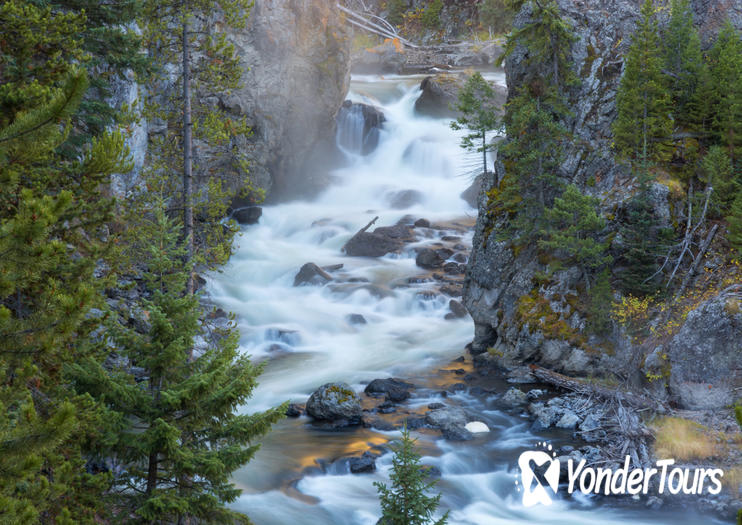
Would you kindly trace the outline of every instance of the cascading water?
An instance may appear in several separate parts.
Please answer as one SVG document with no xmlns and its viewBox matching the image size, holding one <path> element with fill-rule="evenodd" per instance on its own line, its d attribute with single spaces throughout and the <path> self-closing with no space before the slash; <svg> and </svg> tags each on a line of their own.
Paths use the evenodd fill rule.
<svg viewBox="0 0 742 525">
<path fill-rule="evenodd" d="M 268 362 L 259 386 L 245 411 L 261 410 L 289 400 L 303 403 L 314 389 L 329 381 L 346 381 L 360 392 L 365 382 L 378 377 L 411 377 L 418 386 L 408 405 L 421 410 L 437 399 L 436 384 L 430 373 L 460 354 L 474 332 L 471 319 L 445 320 L 448 298 L 420 292 L 431 285 L 410 283 L 409 277 L 426 273 L 415 265 L 413 248 L 435 242 L 435 238 L 420 240 L 398 255 L 375 258 L 346 257 L 340 249 L 357 230 L 379 215 L 377 226 L 394 225 L 406 215 L 439 224 L 472 223 L 476 212 L 460 198 L 481 158 L 465 153 L 458 146 L 459 138 L 446 121 L 419 117 L 413 111 L 419 77 L 355 77 L 350 100 L 380 107 L 386 118 L 375 151 L 363 157 L 364 123 L 360 106 L 347 107 L 340 113 L 338 143 L 348 156 L 348 166 L 336 172 L 336 182 L 313 202 L 296 202 L 266 207 L 259 225 L 248 227 L 228 267 L 208 282 L 212 301 L 237 314 L 243 352 Z M 516 487 L 518 454 L 543 438 L 529 433 L 527 420 L 501 411 L 496 394 L 483 401 L 464 390 L 448 396 L 446 403 L 475 410 L 492 431 L 466 443 L 450 443 L 431 433 L 416 433 L 426 462 L 441 471 L 442 508 L 451 510 L 450 524 L 473 525 L 528 523 L 578 524 L 659 523 L 698 523 L 697 516 L 645 510 L 641 512 L 586 498 L 558 499 L 550 507 L 523 508 Z M 381 456 L 374 474 L 351 475 L 341 463 L 321 470 L 316 462 L 363 452 L 373 445 L 382 445 L 399 434 L 366 429 L 330 433 L 313 429 L 306 418 L 281 421 L 263 441 L 263 448 L 249 465 L 234 476 L 244 493 L 233 506 L 246 513 L 259 525 L 375 524 L 380 514 L 373 481 L 387 481 L 392 455 Z M 334 281 L 322 286 L 293 287 L 294 277 L 303 264 L 310 261 L 322 266 L 343 264 Z M 349 323 L 350 314 L 362 315 L 367 324 Z M 493 74 L 490 78 L 504 83 L 504 76 Z M 461 242 L 471 242 L 467 232 Z"/>
</svg>

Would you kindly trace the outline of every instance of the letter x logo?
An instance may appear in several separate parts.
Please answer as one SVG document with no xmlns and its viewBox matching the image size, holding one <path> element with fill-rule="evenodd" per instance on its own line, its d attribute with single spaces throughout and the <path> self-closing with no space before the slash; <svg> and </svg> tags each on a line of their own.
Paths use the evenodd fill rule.
<svg viewBox="0 0 742 525">
<path fill-rule="evenodd" d="M 521 454 L 518 460 L 518 464 L 520 468 L 523 488 L 523 505 L 527 507 L 539 504 L 548 505 L 552 504 L 551 493 L 556 494 L 560 475 L 560 463 L 558 459 L 550 457 L 545 451 L 526 451 Z M 545 487 L 550 487 L 550 493 Z"/>
</svg>

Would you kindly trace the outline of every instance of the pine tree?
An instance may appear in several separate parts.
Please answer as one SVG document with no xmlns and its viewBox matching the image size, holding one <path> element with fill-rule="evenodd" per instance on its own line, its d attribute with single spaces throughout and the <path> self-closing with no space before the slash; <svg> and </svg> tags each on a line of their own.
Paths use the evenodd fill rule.
<svg viewBox="0 0 742 525">
<path fill-rule="evenodd" d="M 487 142 L 487 133 L 499 127 L 498 112 L 500 108 L 496 104 L 494 90 L 478 71 L 468 79 L 458 96 L 458 103 L 455 109 L 462 114 L 457 120 L 451 123 L 452 130 L 468 130 L 472 132 L 462 137 L 461 148 L 482 153 L 483 161 L 483 173 L 487 175 L 487 152 L 494 150 L 494 145 Z"/>
<path fill-rule="evenodd" d="M 162 188 L 151 187 L 135 234 L 137 239 L 129 248 L 138 261 L 146 261 L 140 277 L 143 283 L 142 298 L 127 315 L 134 321 L 128 324 L 112 322 L 109 329 L 120 354 L 143 371 L 142 376 L 135 378 L 126 367 L 107 371 L 97 360 L 87 359 L 73 368 L 77 388 L 100 400 L 124 421 L 111 446 L 111 451 L 128 469 L 113 481 L 113 492 L 120 494 L 122 513 L 133 512 L 132 522 L 168 523 L 195 517 L 199 523 L 249 523 L 246 517 L 225 507 L 241 493 L 230 481 L 230 475 L 251 459 L 260 446 L 253 441 L 266 433 L 285 412 L 285 405 L 262 413 L 237 415 L 236 411 L 250 397 L 261 369 L 238 352 L 238 333 L 230 327 L 210 331 L 206 329 L 203 311 L 197 295 L 186 293 L 189 270 L 181 265 L 186 249 L 180 237 L 180 224 L 167 216 Z M 197 339 L 203 335 L 206 342 L 198 346 Z"/>
<path fill-rule="evenodd" d="M 495 34 L 503 34 L 509 31 L 512 27 L 513 15 L 512 10 L 508 9 L 504 0 L 483 0 L 478 9 L 479 19 L 481 25 Z"/>
<path fill-rule="evenodd" d="M 668 245 L 668 237 L 672 232 L 661 228 L 657 228 L 650 196 L 648 183 L 644 181 L 636 195 L 627 203 L 626 217 L 622 222 L 620 229 L 623 248 L 621 258 L 624 269 L 620 276 L 621 288 L 625 292 L 640 296 L 655 292 L 659 286 L 657 275 L 659 257 L 665 253 Z"/>
<path fill-rule="evenodd" d="M 251 4 L 248 0 L 168 0 L 146 3 L 143 17 L 145 44 L 156 59 L 154 66 L 159 72 L 147 102 L 147 116 L 164 120 L 168 124 L 165 136 L 151 142 L 154 161 L 149 165 L 153 172 L 161 174 L 181 173 L 181 184 L 173 183 L 169 192 L 171 208 L 178 208 L 183 215 L 183 236 L 187 243 L 186 260 L 195 262 L 194 266 L 212 268 L 226 262 L 231 252 L 231 239 L 238 229 L 233 222 L 221 224 L 233 193 L 229 188 L 246 187 L 245 192 L 250 191 L 246 158 L 236 145 L 251 132 L 245 117 L 232 117 L 218 104 L 197 103 L 199 94 L 218 94 L 225 97 L 240 84 L 242 70 L 234 45 L 228 41 L 224 26 L 236 29 L 244 28 Z M 207 173 L 200 167 L 194 146 L 196 139 L 211 150 L 221 152 L 226 159 L 224 168 L 218 173 Z M 190 294 L 194 292 L 195 285 L 193 275 L 186 286 Z M 219 18 L 219 24 L 208 25 L 207 20 L 214 20 L 215 16 Z M 177 80 L 172 83 L 173 70 L 177 72 Z M 163 99 L 162 92 L 170 93 Z"/>
<path fill-rule="evenodd" d="M 434 515 L 439 505 L 441 494 L 432 497 L 427 495 L 435 486 L 435 481 L 428 481 L 429 476 L 426 468 L 421 465 L 420 456 L 415 450 L 414 446 L 415 442 L 410 436 L 409 432 L 405 426 L 402 432 L 402 437 L 400 443 L 395 449 L 390 477 L 391 487 L 379 482 L 374 483 L 379 494 L 382 513 L 382 517 L 379 523 L 386 525 L 424 525 L 432 523 L 436 525 L 446 525 L 449 512 L 436 521 Z"/>
<path fill-rule="evenodd" d="M 645 0 L 641 10 L 641 17 L 625 62 L 625 69 L 616 97 L 618 115 L 613 127 L 616 151 L 629 159 L 647 177 L 650 164 L 667 160 L 671 151 L 672 120 L 670 116 L 671 100 L 666 78 L 662 71 L 663 62 L 661 54 L 661 45 L 652 0 Z"/>
<path fill-rule="evenodd" d="M 590 290 L 590 274 L 596 269 L 611 262 L 612 258 L 606 254 L 607 242 L 599 240 L 599 235 L 605 227 L 605 220 L 597 213 L 598 199 L 584 194 L 573 184 L 569 184 L 560 198 L 555 198 L 553 206 L 544 211 L 544 221 L 546 225 L 545 238 L 539 241 L 539 247 L 550 251 L 570 265 L 576 265 L 582 269 L 587 289 Z"/>
<path fill-rule="evenodd" d="M 404 20 L 403 16 L 406 12 L 408 8 L 408 4 L 406 0 L 388 0 L 387 4 L 388 14 L 387 18 L 390 23 L 396 26 L 398 26 L 402 24 Z"/>
<path fill-rule="evenodd" d="M 737 170 L 742 169 L 742 41 L 739 34 L 728 19 L 719 34 L 715 43 L 709 54 L 711 74 L 714 88 L 713 127 L 718 139 L 732 160 L 732 164 Z"/>
<path fill-rule="evenodd" d="M 712 188 L 713 193 L 712 195 L 715 212 L 724 212 L 728 209 L 735 197 L 739 189 L 742 189 L 739 181 L 735 180 L 731 160 L 724 148 L 715 144 L 708 151 L 701 161 L 700 172 L 700 180 Z"/>
<path fill-rule="evenodd" d="M 15 114 L 11 124 L 0 128 L 0 254 L 0 332 L 3 342 L 0 352 L 2 383 L 0 390 L 0 521 L 11 523 L 93 523 L 101 509 L 100 495 L 108 478 L 85 473 L 84 445 L 96 434 L 95 426 L 101 423 L 101 409 L 86 396 L 78 396 L 68 388 L 65 371 L 69 364 L 88 355 L 91 331 L 99 326 L 99 320 L 89 315 L 92 307 L 100 305 L 103 279 L 95 279 L 96 264 L 106 251 L 98 230 L 111 218 L 112 201 L 101 196 L 100 189 L 111 174 L 129 169 L 121 135 L 107 134 L 93 141 L 84 157 L 73 164 L 59 164 L 55 150 L 65 141 L 71 115 L 75 112 L 87 86 L 85 74 L 71 69 L 67 81 L 56 91 L 29 81 L 27 92 L 36 90 L 48 102 Z"/>
<path fill-rule="evenodd" d="M 728 240 L 732 247 L 736 250 L 738 254 L 742 255 L 742 190 L 737 192 L 736 197 L 732 204 L 727 217 L 728 225 Z"/>
<path fill-rule="evenodd" d="M 664 47 L 664 72 L 670 77 L 667 83 L 672 97 L 673 117 L 676 125 L 682 128 L 697 130 L 699 124 L 695 121 L 692 107 L 698 96 L 699 83 L 707 72 L 704 71 L 705 65 L 702 54 L 699 35 L 693 24 L 693 14 L 690 8 L 689 0 L 672 0 L 670 20 L 662 38 L 662 43 Z"/>
<path fill-rule="evenodd" d="M 569 62 L 571 44 L 576 38 L 568 23 L 562 18 L 557 2 L 550 0 L 534 4 L 530 22 L 512 31 L 508 38 L 502 59 L 507 59 L 520 45 L 528 49 L 528 63 L 533 71 L 528 83 L 517 92 L 511 93 L 504 117 L 507 139 L 499 148 L 499 156 L 503 161 L 506 173 L 500 183 L 496 198 L 491 199 L 491 211 L 506 212 L 513 216 L 501 235 L 520 245 L 526 244 L 542 233 L 544 211 L 561 189 L 560 171 L 565 149 L 572 139 L 564 123 L 569 116 L 566 91 L 578 81 Z M 513 9 L 520 9 L 524 1 L 511 2 Z"/>
</svg>

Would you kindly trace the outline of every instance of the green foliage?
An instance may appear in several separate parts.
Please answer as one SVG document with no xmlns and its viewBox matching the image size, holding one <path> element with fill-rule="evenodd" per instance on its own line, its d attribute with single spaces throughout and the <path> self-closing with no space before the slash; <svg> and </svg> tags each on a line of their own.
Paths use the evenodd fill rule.
<svg viewBox="0 0 742 525">
<path fill-rule="evenodd" d="M 462 137 L 461 147 L 468 150 L 483 153 L 483 172 L 487 174 L 487 152 L 494 150 L 494 145 L 487 142 L 487 132 L 497 129 L 499 125 L 498 112 L 500 108 L 496 103 L 494 90 L 479 72 L 475 72 L 467 81 L 463 89 L 459 92 L 457 106 L 454 108 L 462 114 L 457 120 L 451 123 L 452 129 L 457 130 L 467 129 L 472 132 Z"/>
<path fill-rule="evenodd" d="M 238 352 L 238 333 L 231 327 L 224 328 L 208 327 L 204 319 L 198 296 L 185 293 L 189 270 L 182 265 L 185 249 L 179 235 L 180 225 L 166 214 L 162 189 L 153 187 L 145 201 L 147 205 L 135 227 L 137 242 L 128 249 L 136 261 L 147 261 L 141 275 L 144 296 L 127 315 L 134 321 L 128 324 L 109 322 L 109 331 L 121 355 L 144 370 L 144 378 L 138 381 L 125 369 L 106 370 L 94 359 L 81 360 L 73 369 L 77 388 L 100 400 L 123 421 L 110 446 L 112 453 L 127 466 L 127 472 L 114 479 L 113 488 L 120 498 L 119 504 L 136 515 L 132 522 L 175 522 L 182 518 L 196 518 L 201 523 L 249 523 L 246 517 L 227 508 L 225 504 L 233 501 L 241 493 L 230 481 L 231 474 L 251 459 L 259 448 L 254 439 L 265 434 L 285 411 L 285 405 L 262 413 L 237 415 L 236 410 L 250 397 L 261 369 Z M 197 347 L 196 339 L 203 334 L 206 342 Z"/>
<path fill-rule="evenodd" d="M 742 40 L 728 19 L 719 34 L 713 47 L 709 53 L 709 57 L 713 87 L 713 128 L 718 139 L 732 160 L 732 165 L 738 170 L 742 169 Z"/>
<path fill-rule="evenodd" d="M 727 218 L 728 224 L 728 240 L 732 247 L 736 250 L 738 254 L 742 255 L 742 190 L 737 192 L 736 197 L 732 204 Z"/>
<path fill-rule="evenodd" d="M 628 204 L 625 218 L 620 227 L 623 248 L 621 258 L 624 268 L 620 276 L 620 282 L 622 290 L 635 296 L 643 296 L 657 291 L 659 286 L 657 271 L 659 267 L 658 260 L 666 251 L 671 231 L 656 227 L 654 214 L 648 184 L 643 184 L 639 191 Z"/>
<path fill-rule="evenodd" d="M 506 7 L 504 0 L 483 0 L 479 7 L 479 20 L 483 27 L 491 29 L 496 34 L 500 34 L 508 32 L 512 28 L 513 15 L 512 11 Z"/>
<path fill-rule="evenodd" d="M 421 19 L 423 26 L 429 29 L 437 29 L 441 26 L 440 15 L 443 8 L 443 4 L 442 0 L 432 0 L 424 9 Z"/>
<path fill-rule="evenodd" d="M 713 203 L 722 213 L 728 210 L 739 189 L 742 189 L 740 182 L 735 179 L 730 158 L 725 149 L 720 146 L 716 145 L 711 147 L 703 158 L 701 162 L 699 178 L 706 184 L 710 184 L 713 189 Z"/>
<path fill-rule="evenodd" d="M 86 396 L 78 396 L 67 388 L 65 366 L 92 353 L 91 333 L 100 323 L 88 313 L 99 303 L 105 279 L 95 279 L 96 262 L 105 255 L 106 248 L 97 231 L 111 219 L 112 201 L 100 196 L 100 188 L 113 173 L 129 170 L 122 138 L 116 134 L 102 135 L 91 144 L 85 156 L 73 163 L 61 163 L 55 152 L 67 136 L 70 121 L 88 85 L 84 73 L 69 68 L 68 78 L 59 89 L 41 89 L 45 103 L 10 116 L 11 123 L 0 128 L 0 254 L 0 330 L 4 342 L 0 351 L 0 406 L 0 518 L 3 522 L 92 523 L 101 509 L 100 495 L 108 478 L 85 473 L 84 448 L 101 422 L 101 409 Z"/>
<path fill-rule="evenodd" d="M 553 206 L 544 211 L 545 234 L 538 244 L 540 248 L 549 250 L 569 265 L 576 265 L 582 268 L 588 289 L 590 285 L 590 272 L 612 261 L 611 256 L 606 254 L 608 243 L 598 238 L 605 227 L 605 220 L 597 213 L 598 199 L 584 194 L 573 184 L 569 184 L 560 198 L 555 198 Z"/>
<path fill-rule="evenodd" d="M 670 116 L 671 98 L 666 76 L 662 72 L 663 63 L 662 48 L 654 13 L 653 0 L 645 0 L 641 12 L 641 17 L 625 62 L 625 69 L 616 97 L 618 116 L 613 126 L 616 150 L 635 164 L 641 167 L 642 176 L 647 176 L 650 163 L 668 160 L 671 150 L 672 120 Z"/>
<path fill-rule="evenodd" d="M 403 15 L 407 12 L 408 4 L 406 0 L 388 0 L 387 4 L 388 14 L 387 18 L 390 23 L 396 26 L 402 25 L 403 20 Z"/>
<path fill-rule="evenodd" d="M 399 445 L 395 448 L 391 475 L 390 473 L 391 486 L 378 482 L 374 483 L 379 493 L 382 515 L 380 522 L 384 525 L 446 525 L 448 518 L 448 511 L 441 519 L 435 520 L 434 515 L 439 505 L 441 494 L 431 497 L 426 494 L 435 487 L 436 481 L 429 481 L 429 475 L 426 468 L 421 465 L 420 456 L 415 450 L 414 446 L 415 442 L 410 436 L 409 432 L 405 426 L 402 432 L 402 438 Z"/>
<path fill-rule="evenodd" d="M 702 56 L 700 39 L 697 31 L 693 25 L 693 14 L 688 0 L 672 0 L 670 20 L 667 28 L 662 37 L 662 43 L 664 47 L 664 73 L 670 77 L 668 84 L 672 99 L 673 117 L 676 125 L 688 129 L 698 129 L 700 124 L 694 114 L 694 106 L 699 96 L 699 84 L 708 72 Z"/>
<path fill-rule="evenodd" d="M 604 335 L 610 332 L 612 322 L 611 312 L 612 308 L 613 296 L 610 277 L 610 270 L 606 268 L 598 274 L 594 286 L 591 287 L 589 294 L 589 301 L 587 321 L 589 330 L 593 333 L 599 335 Z"/>
<path fill-rule="evenodd" d="M 218 102 L 213 103 L 192 94 L 216 94 L 227 98 L 239 85 L 243 71 L 234 46 L 226 37 L 226 33 L 213 27 L 208 32 L 206 22 L 214 10 L 224 12 L 224 23 L 235 29 L 244 28 L 252 4 L 247 0 L 193 0 L 186 3 L 175 0 L 170 1 L 145 4 L 143 36 L 145 44 L 156 58 L 153 65 L 156 70 L 145 106 L 145 118 L 162 120 L 168 125 L 165 133 L 150 142 L 151 159 L 147 176 L 152 179 L 161 178 L 167 180 L 166 201 L 170 210 L 184 213 L 184 236 L 193 240 L 194 268 L 214 268 L 225 263 L 231 253 L 232 239 L 238 229 L 234 222 L 221 222 L 232 199 L 240 190 L 258 200 L 260 194 L 249 185 L 247 157 L 240 146 L 251 133 L 246 118 L 232 115 Z M 219 160 L 220 168 L 209 171 L 200 164 L 192 146 L 197 141 Z M 192 106 L 186 105 L 184 78 L 184 63 L 189 71 L 187 85 L 191 95 Z M 172 175 L 179 172 L 183 174 L 182 181 Z M 190 108 L 190 128 L 185 122 Z M 171 77 L 172 70 L 177 73 L 175 83 Z M 192 132 L 192 140 L 186 140 L 186 135 Z"/>
</svg>

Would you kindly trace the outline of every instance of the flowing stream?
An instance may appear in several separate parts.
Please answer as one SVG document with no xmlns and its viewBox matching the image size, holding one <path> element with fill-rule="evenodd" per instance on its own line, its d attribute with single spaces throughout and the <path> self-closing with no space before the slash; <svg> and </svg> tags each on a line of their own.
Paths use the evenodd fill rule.
<svg viewBox="0 0 742 525">
<path fill-rule="evenodd" d="M 421 77 L 354 77 L 349 99 L 381 107 L 386 118 L 377 147 L 370 155 L 361 156 L 363 118 L 356 109 L 347 113 L 340 122 L 337 141 L 347 154 L 347 166 L 337 171 L 332 185 L 313 202 L 295 202 L 265 207 L 259 224 L 246 227 L 237 251 L 224 272 L 211 277 L 207 288 L 215 304 L 236 313 L 243 351 L 267 365 L 246 412 L 272 407 L 288 399 L 302 404 L 317 387 L 329 381 L 345 381 L 361 392 L 366 382 L 379 377 L 407 377 L 418 386 L 406 406 L 423 414 L 428 403 L 441 400 L 439 392 L 460 365 L 454 362 L 474 335 L 471 318 L 446 320 L 449 297 L 425 292 L 432 284 L 409 279 L 428 273 L 416 266 L 414 247 L 434 243 L 445 234 L 461 237 L 460 243 L 469 244 L 476 211 L 459 197 L 482 160 L 479 154 L 464 153 L 459 147 L 459 137 L 446 120 L 417 117 L 413 109 Z M 504 382 L 491 396 L 475 396 L 465 389 L 448 395 L 445 403 L 475 410 L 492 431 L 467 442 L 448 442 L 432 431 L 416 432 L 424 463 L 440 469 L 441 508 L 451 510 L 449 523 L 459 525 L 528 524 L 709 523 L 691 512 L 651 511 L 642 506 L 578 496 L 556 500 L 552 505 L 523 508 L 515 482 L 518 478 L 517 455 L 546 438 L 557 444 L 570 444 L 569 434 L 533 435 L 528 421 L 498 405 Z M 381 455 L 373 474 L 350 474 L 346 463 L 333 460 L 383 446 L 399 434 L 362 428 L 338 432 L 318 431 L 306 417 L 282 420 L 266 438 L 256 458 L 235 474 L 234 480 L 243 491 L 233 508 L 246 512 L 257 525 L 374 525 L 380 515 L 374 481 L 387 481 L 392 454 Z M 406 247 L 401 254 L 375 258 L 347 257 L 340 250 L 352 235 L 378 215 L 377 226 L 393 225 L 405 217 L 423 218 L 440 227 L 428 237 Z M 323 286 L 293 286 L 294 276 L 306 261 L 323 266 L 342 264 L 333 274 L 336 280 Z M 349 314 L 362 314 L 367 324 L 350 324 Z M 409 189 L 404 209 L 394 200 Z M 489 72 L 488 78 L 504 84 L 504 75 Z"/>
</svg>

